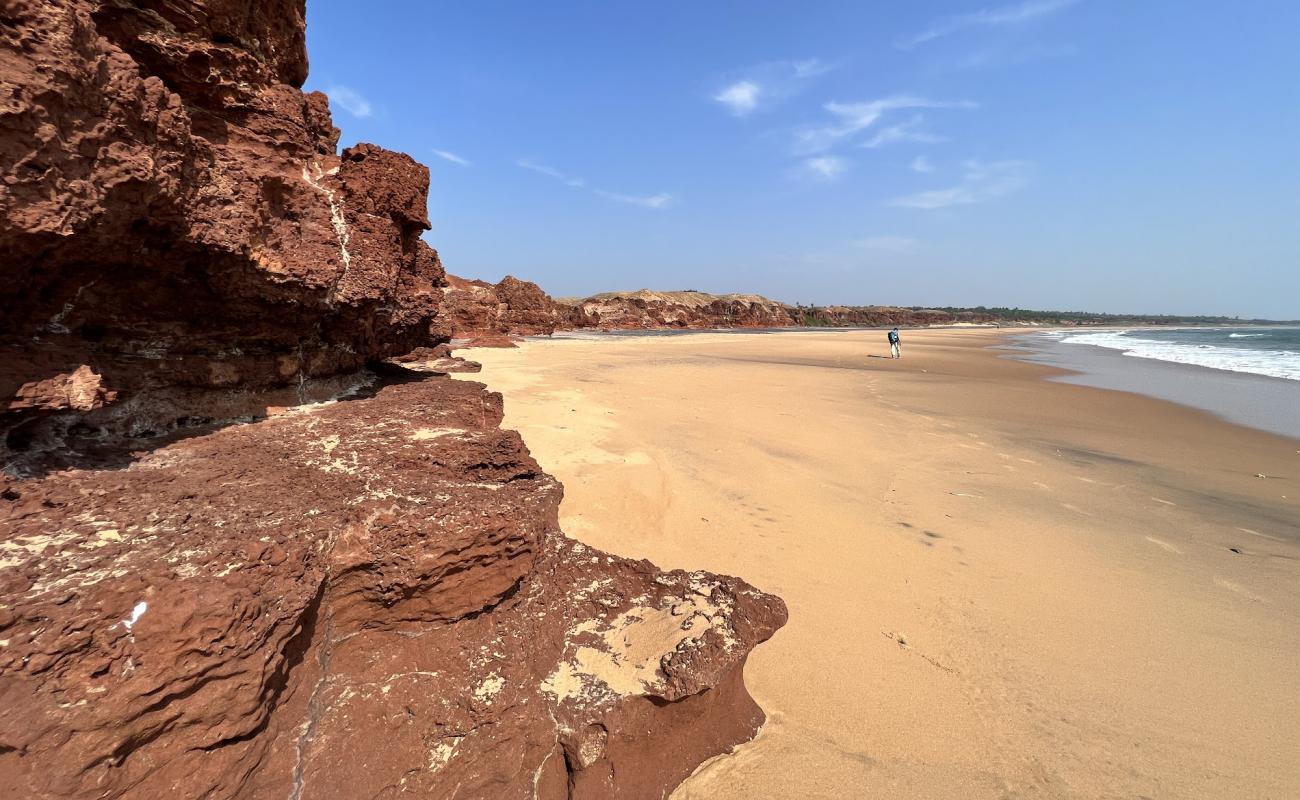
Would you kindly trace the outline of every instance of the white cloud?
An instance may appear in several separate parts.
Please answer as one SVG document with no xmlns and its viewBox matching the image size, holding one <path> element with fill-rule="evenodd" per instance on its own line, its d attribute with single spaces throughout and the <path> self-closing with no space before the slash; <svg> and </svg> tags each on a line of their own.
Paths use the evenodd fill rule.
<svg viewBox="0 0 1300 800">
<path fill-rule="evenodd" d="M 659 193 L 654 195 L 644 196 L 623 194 L 596 189 L 595 194 L 606 199 L 653 209 L 661 209 L 666 208 L 675 202 L 675 198 L 667 193 Z"/>
<path fill-rule="evenodd" d="M 974 204 L 1010 194 L 1024 187 L 1028 182 L 1032 166 L 1028 161 L 1010 160 L 986 163 L 972 160 L 964 164 L 965 170 L 960 184 L 944 189 L 924 191 L 890 200 L 890 205 L 927 210 L 941 209 L 953 206 Z"/>
<path fill-rule="evenodd" d="M 934 165 L 923 155 L 916 157 L 909 166 L 914 171 L 920 173 L 930 173 L 934 171 Z"/>
<path fill-rule="evenodd" d="M 1075 4 L 1079 0 L 1027 0 L 1015 5 L 984 9 L 974 12 L 947 17 L 937 21 L 921 33 L 899 40 L 895 45 L 901 49 L 908 49 L 966 29 L 1020 24 L 1050 15 Z"/>
<path fill-rule="evenodd" d="M 917 115 L 911 119 L 882 129 L 860 146 L 868 148 L 876 148 L 889 144 L 901 142 L 912 142 L 928 144 L 942 142 L 943 138 L 918 128 L 923 122 L 923 116 Z"/>
<path fill-rule="evenodd" d="M 519 167 L 533 171 L 542 174 L 560 181 L 572 187 L 581 187 L 585 186 L 585 180 L 567 175 L 559 170 L 546 165 L 537 163 L 529 159 L 519 159 L 516 163 Z"/>
<path fill-rule="evenodd" d="M 937 101 L 910 95 L 895 95 L 871 101 L 852 103 L 828 102 L 823 108 L 839 121 L 833 124 L 798 129 L 795 133 L 795 152 L 802 155 L 819 152 L 829 149 L 845 139 L 853 136 L 871 127 L 887 113 L 896 110 L 922 108 L 977 108 L 978 104 L 968 101 Z"/>
<path fill-rule="evenodd" d="M 735 83 L 723 89 L 712 98 L 729 108 L 732 114 L 739 116 L 744 116 L 757 108 L 759 97 L 762 91 L 761 87 L 752 81 L 744 80 Z"/>
<path fill-rule="evenodd" d="M 437 156 L 445 160 L 458 165 L 467 167 L 472 166 L 472 162 L 454 153 L 447 151 L 433 148 L 432 152 Z"/>
<path fill-rule="evenodd" d="M 915 252 L 921 242 L 912 238 L 898 236 L 884 235 L 865 238 L 854 243 L 858 246 L 865 249 L 881 251 L 899 254 L 905 254 Z"/>
<path fill-rule="evenodd" d="M 752 67 L 733 75 L 732 80 L 712 95 L 711 99 L 723 105 L 735 116 L 742 117 L 761 109 L 768 108 L 783 100 L 800 92 L 810 80 L 834 69 L 832 65 L 815 58 L 800 60 L 774 61 Z"/>
<path fill-rule="evenodd" d="M 371 116 L 373 112 L 373 108 L 370 102 L 357 91 L 346 86 L 336 85 L 329 88 L 326 92 L 332 102 L 354 117 L 363 118 Z"/>
<path fill-rule="evenodd" d="M 804 166 L 809 172 L 823 179 L 833 179 L 844 172 L 847 165 L 843 159 L 832 156 L 822 156 L 804 160 Z"/>
</svg>

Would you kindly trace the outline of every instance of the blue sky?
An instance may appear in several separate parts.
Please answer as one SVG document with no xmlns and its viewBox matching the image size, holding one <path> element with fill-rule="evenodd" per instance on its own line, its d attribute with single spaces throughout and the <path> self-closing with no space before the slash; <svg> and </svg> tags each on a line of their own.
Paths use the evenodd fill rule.
<svg viewBox="0 0 1300 800">
<path fill-rule="evenodd" d="M 994 305 L 1125 312 L 1218 313 L 1300 318 L 1300 2 L 1189 0 L 1023 0 L 1019 2 L 378 2 L 363 10 L 354 1 L 308 0 L 309 88 L 329 92 L 343 147 L 364 140 L 409 153 L 432 168 L 429 241 L 456 275 L 496 280 L 507 273 L 536 281 L 555 296 L 640 288 L 757 292 L 790 302 L 926 305 Z"/>
</svg>

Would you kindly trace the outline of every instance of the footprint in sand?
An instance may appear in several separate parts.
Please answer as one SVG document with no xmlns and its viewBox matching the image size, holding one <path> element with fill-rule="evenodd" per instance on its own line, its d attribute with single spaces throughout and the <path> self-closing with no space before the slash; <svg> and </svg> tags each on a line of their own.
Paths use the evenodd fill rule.
<svg viewBox="0 0 1300 800">
<path fill-rule="evenodd" d="M 1242 527 L 1236 527 L 1236 530 L 1269 540 L 1280 542 L 1284 542 L 1285 540 L 1281 538 Z"/>
<path fill-rule="evenodd" d="M 1215 585 L 1229 590 L 1239 594 L 1255 602 L 1267 602 L 1264 598 L 1251 592 L 1237 583 L 1231 581 L 1217 576 L 1212 579 Z"/>
<path fill-rule="evenodd" d="M 1174 545 L 1168 542 L 1149 536 L 1145 536 L 1146 540 L 1172 553 L 1181 554 L 1182 551 Z"/>
</svg>

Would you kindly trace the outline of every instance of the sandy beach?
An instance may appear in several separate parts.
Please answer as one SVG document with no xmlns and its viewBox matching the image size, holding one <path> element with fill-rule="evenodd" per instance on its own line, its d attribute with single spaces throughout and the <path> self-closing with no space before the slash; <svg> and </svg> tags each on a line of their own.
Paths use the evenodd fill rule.
<svg viewBox="0 0 1300 800">
<path fill-rule="evenodd" d="M 517 349 L 467 352 L 485 365 L 479 379 L 506 396 L 506 426 L 519 429 L 541 465 L 564 483 L 563 529 L 588 544 L 662 565 L 738 575 L 789 603 L 790 623 L 752 654 L 745 681 L 769 718 L 757 740 L 702 766 L 674 798 L 1300 797 L 1300 441 L 1232 425 L 1203 412 L 1132 394 L 1047 381 L 1054 369 L 1002 358 L 994 331 L 906 332 L 902 361 L 886 360 L 882 332 L 727 334 L 527 342 Z"/>
</svg>

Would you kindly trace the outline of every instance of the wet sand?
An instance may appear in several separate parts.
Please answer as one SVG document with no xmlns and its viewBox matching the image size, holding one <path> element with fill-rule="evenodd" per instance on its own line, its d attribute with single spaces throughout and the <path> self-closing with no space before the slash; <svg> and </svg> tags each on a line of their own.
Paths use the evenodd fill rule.
<svg viewBox="0 0 1300 800">
<path fill-rule="evenodd" d="M 1203 412 L 1136 395 L 1044 380 L 1055 369 L 1000 358 L 992 331 L 905 332 L 903 360 L 888 360 L 882 332 L 719 335 L 529 342 L 516 350 L 476 350 L 466 354 L 485 363 L 480 379 L 506 397 L 506 425 L 519 429 L 539 462 L 566 484 L 561 522 L 567 533 L 599 548 L 660 563 L 738 575 L 790 604 L 790 624 L 750 657 L 745 681 L 770 718 L 757 740 L 705 765 L 674 794 L 674 798 L 1300 797 L 1300 441 L 1228 424 Z"/>
</svg>

